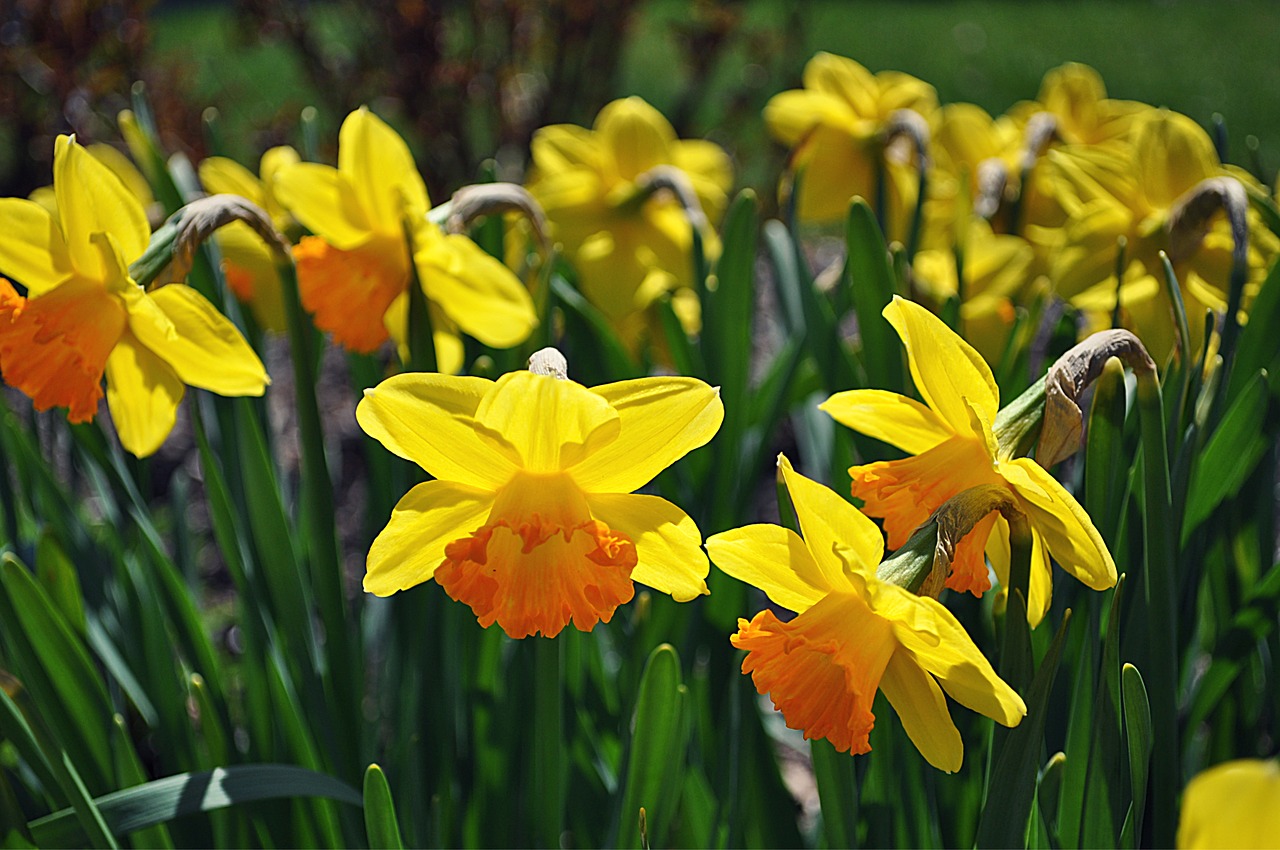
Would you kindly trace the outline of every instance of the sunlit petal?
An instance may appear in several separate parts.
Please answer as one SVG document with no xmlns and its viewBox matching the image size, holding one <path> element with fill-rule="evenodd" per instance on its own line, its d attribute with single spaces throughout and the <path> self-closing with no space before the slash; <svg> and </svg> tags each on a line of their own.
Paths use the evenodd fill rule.
<svg viewBox="0 0 1280 850">
<path fill-rule="evenodd" d="M 176 420 L 177 408 L 185 392 L 185 386 L 170 366 L 127 333 L 117 343 L 106 362 L 107 400 L 114 426 L 121 443 L 126 450 L 138 457 L 146 457 L 157 451 L 171 431 Z"/>
<path fill-rule="evenodd" d="M 950 774 L 960 769 L 963 759 L 963 744 L 959 732 L 951 718 L 943 693 L 934 679 L 918 666 L 911 654 L 900 649 L 891 657 L 880 683 L 880 689 L 893 707 L 911 741 L 932 766 Z"/>
<path fill-rule="evenodd" d="M 629 538 L 635 545 L 638 561 L 631 574 L 631 579 L 670 595 L 678 602 L 685 602 L 709 593 L 705 580 L 709 570 L 707 558 L 701 549 L 702 536 L 694 521 L 679 507 L 657 496 L 629 494 L 588 494 L 587 499 L 592 517 Z"/>
<path fill-rule="evenodd" d="M 714 535 L 706 541 L 706 549 L 712 560 L 721 571 L 761 590 L 776 604 L 797 612 L 805 611 L 828 593 L 844 587 L 844 583 L 832 586 L 814 559 L 803 539 L 789 529 L 770 524 L 754 524 Z"/>
<path fill-rule="evenodd" d="M 911 454 L 918 454 L 934 447 L 954 434 L 953 430 L 930 408 L 914 400 L 893 392 L 883 390 L 865 389 L 837 393 L 818 406 L 839 423 L 854 430 L 897 447 Z"/>
</svg>

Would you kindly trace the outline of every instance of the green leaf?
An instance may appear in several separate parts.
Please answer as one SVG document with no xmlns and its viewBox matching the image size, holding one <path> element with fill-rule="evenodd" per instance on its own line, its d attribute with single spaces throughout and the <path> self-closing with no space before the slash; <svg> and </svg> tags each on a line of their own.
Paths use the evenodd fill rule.
<svg viewBox="0 0 1280 850">
<path fill-rule="evenodd" d="M 851 205 L 846 227 L 847 251 L 846 280 L 857 316 L 862 355 L 869 386 L 901 393 L 907 391 L 901 344 L 897 334 L 882 314 L 895 293 L 895 280 L 884 238 L 869 206 L 859 197 Z"/>
<path fill-rule="evenodd" d="M 830 848 L 851 847 L 856 846 L 859 803 L 857 781 L 854 770 L 854 760 L 849 754 L 837 752 L 828 740 L 821 738 L 810 741 L 810 748 L 822 815 L 823 830 Z"/>
<path fill-rule="evenodd" d="M 1032 682 L 1027 700 L 1028 714 L 1018 726 L 1008 731 L 990 774 L 987 800 L 980 819 L 976 842 L 977 847 L 1021 847 L 1025 845 L 1027 826 L 1036 787 L 1035 778 L 1044 742 L 1044 731 L 1050 693 L 1060 659 L 1070 617 L 1069 608 Z M 1014 617 L 1013 599 L 1020 591 L 1011 591 L 1010 605 L 1006 617 Z"/>
<path fill-rule="evenodd" d="M 106 690 L 94 667 L 84 646 L 54 607 L 27 569 L 10 554 L 5 554 L 0 564 L 0 628 L 7 654 L 15 664 L 15 671 L 30 693 L 40 715 L 62 746 L 75 753 L 87 777 L 87 785 L 100 793 L 114 785 L 114 770 L 111 763 L 110 734 L 113 712 Z"/>
<path fill-rule="evenodd" d="M 1140 836 L 1142 829 L 1142 816 L 1145 806 L 1148 768 L 1153 746 L 1152 716 L 1142 675 L 1134 665 L 1125 663 L 1122 673 L 1123 704 L 1132 790 L 1132 837 Z M 1135 842 L 1128 846 L 1136 846 Z"/>
<path fill-rule="evenodd" d="M 1280 264 L 1273 264 L 1250 307 L 1248 324 L 1244 326 L 1237 344 L 1232 373 L 1229 377 L 1226 398 L 1230 400 L 1235 399 L 1244 389 L 1247 382 L 1260 371 L 1265 369 L 1274 381 L 1280 378 L 1280 348 L 1276 344 L 1275 329 L 1280 326 Z"/>
<path fill-rule="evenodd" d="M 233 766 L 206 771 L 179 774 L 101 796 L 93 801 L 112 833 L 124 835 L 187 815 L 202 813 L 229 806 L 270 799 L 302 797 L 330 799 L 356 806 L 362 806 L 362 796 L 347 784 L 331 776 L 290 765 L 267 764 Z M 71 810 L 66 809 L 33 821 L 28 825 L 36 843 L 41 846 L 72 846 L 84 840 Z"/>
<path fill-rule="evenodd" d="M 604 315 L 559 274 L 551 276 L 551 292 L 562 307 L 585 323 L 592 332 L 600 346 L 598 350 L 605 363 L 608 374 L 619 380 L 639 376 L 640 370 Z"/>
<path fill-rule="evenodd" d="M 367 839 L 371 848 L 389 848 L 389 850 L 400 850 L 404 847 L 398 823 L 392 795 L 385 774 L 377 764 L 370 764 L 365 773 L 363 787 L 363 801 Z"/>
<path fill-rule="evenodd" d="M 1060 845 L 1057 826 L 1059 799 L 1067 760 L 1064 753 L 1058 752 L 1051 757 L 1040 772 L 1038 779 L 1036 796 L 1040 817 L 1049 838 L 1050 846 L 1056 849 Z"/>
<path fill-rule="evenodd" d="M 1192 532 L 1209 517 L 1222 501 L 1235 495 L 1263 456 L 1271 442 L 1262 428 L 1271 402 L 1264 373 L 1257 373 L 1243 386 L 1194 462 L 1182 531 L 1182 541 L 1184 545 Z"/>
<path fill-rule="evenodd" d="M 82 637 L 86 632 L 86 617 L 79 579 L 74 566 L 54 536 L 47 532 L 42 534 L 36 548 L 35 563 L 37 579 L 67 623 Z"/>
<path fill-rule="evenodd" d="M 646 810 L 649 840 L 655 846 L 666 846 L 667 833 L 673 822 L 684 770 L 686 738 L 684 701 L 688 690 L 681 684 L 680 665 L 675 649 L 668 644 L 661 644 L 650 654 L 640 684 L 632 726 L 631 742 L 620 808 L 616 846 L 637 847 L 641 840 L 635 825 L 641 806 Z"/>
</svg>

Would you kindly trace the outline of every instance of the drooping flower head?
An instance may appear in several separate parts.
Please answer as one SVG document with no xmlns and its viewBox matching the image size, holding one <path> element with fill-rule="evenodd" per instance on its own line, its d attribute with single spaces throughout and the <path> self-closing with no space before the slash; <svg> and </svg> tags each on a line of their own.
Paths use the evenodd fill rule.
<svg viewBox="0 0 1280 850">
<path fill-rule="evenodd" d="M 773 602 L 798 614 L 784 623 L 769 609 L 739 623 L 738 631 L 731 639 L 734 646 L 748 651 L 742 666 L 761 694 L 768 694 L 791 728 L 803 730 L 805 738 L 826 738 L 840 752 L 866 753 L 875 719 L 872 708 L 877 689 L 885 694 L 920 753 L 936 768 L 953 773 L 961 767 L 964 748 L 943 694 L 1007 726 L 1015 726 L 1027 712 L 1022 699 L 999 677 L 956 619 L 941 603 L 877 578 L 876 567 L 884 549 L 877 526 L 832 491 L 796 473 L 784 456 L 778 462 L 803 535 L 775 525 L 752 525 L 712 536 L 705 546 L 719 569 L 764 591 Z"/>
<path fill-rule="evenodd" d="M 453 598 L 470 605 L 484 627 L 497 623 L 510 637 L 555 636 L 569 622 L 586 632 L 632 598 L 635 580 L 686 602 L 706 592 L 707 563 L 696 524 L 680 508 L 656 496 L 632 494 L 667 466 L 708 441 L 718 429 L 724 414 L 717 390 L 691 378 L 645 378 L 587 388 L 565 378 L 519 370 L 495 380 L 428 374 L 402 374 L 367 391 L 356 412 L 361 427 L 393 452 L 415 462 L 437 479 L 415 486 L 401 501 L 369 551 L 364 588 L 382 597 L 433 579 Z"/>
<path fill-rule="evenodd" d="M 938 101 L 933 87 L 910 75 L 889 70 L 874 75 L 854 60 L 821 51 L 808 62 L 803 73 L 804 89 L 785 91 L 773 97 L 765 107 L 764 117 L 772 136 L 792 148 L 792 166 L 802 172 L 796 213 L 802 221 L 840 221 L 846 217 L 852 197 L 861 196 L 876 205 L 878 162 L 884 167 L 886 197 L 882 201 L 887 213 L 886 235 L 891 239 L 904 239 L 910 214 L 916 202 L 916 171 L 897 157 L 885 157 L 884 134 L 901 109 L 917 113 L 927 122 Z"/>
<path fill-rule="evenodd" d="M 462 366 L 461 330 L 487 345 L 510 348 L 526 339 L 537 321 L 529 294 L 512 272 L 465 236 L 445 233 L 427 218 L 430 200 L 409 148 L 394 130 L 364 107 L 348 115 L 339 131 L 339 167 L 300 162 L 280 169 L 275 178 L 275 196 L 314 236 L 303 238 L 294 250 L 303 306 L 315 315 L 316 325 L 349 350 L 369 353 L 391 338 L 405 345 L 411 263 L 428 302 L 440 371 L 455 372 Z"/>
<path fill-rule="evenodd" d="M 1225 311 L 1234 244 L 1228 218 L 1219 212 L 1177 240 L 1171 230 L 1180 210 L 1205 182 L 1216 177 L 1251 182 L 1249 175 L 1221 166 L 1209 135 L 1190 118 L 1172 111 L 1151 109 L 1132 120 L 1132 142 L 1117 153 L 1094 150 L 1064 149 L 1051 152 L 1050 163 L 1059 187 L 1059 198 L 1070 214 L 1050 276 L 1057 291 L 1086 314 L 1087 331 L 1108 325 L 1118 296 L 1115 275 L 1119 236 L 1126 240 L 1124 273 L 1118 293 L 1124 325 L 1138 334 L 1156 362 L 1163 362 L 1174 346 L 1173 308 L 1165 284 L 1160 251 L 1166 251 L 1175 265 L 1188 318 L 1191 351 L 1200 349 L 1205 310 Z M 1246 309 L 1273 259 L 1280 250 L 1280 240 L 1263 226 L 1254 209 L 1242 210 L 1248 230 Z"/>
<path fill-rule="evenodd" d="M 889 391 L 869 389 L 839 392 L 819 406 L 841 424 L 900 448 L 913 457 L 850 467 L 853 495 L 863 500 L 866 515 L 883 518 L 890 549 L 897 549 L 944 502 L 963 491 L 986 483 L 1009 487 L 1029 521 L 1034 541 L 1028 603 L 1028 619 L 1036 625 L 1049 607 L 1051 589 L 1050 558 L 1086 585 L 1099 590 L 1114 586 L 1117 576 L 1114 561 L 1093 523 L 1074 497 L 1033 459 L 1009 457 L 998 445 L 991 427 L 999 408 L 998 390 L 990 369 L 979 354 L 925 308 L 896 296 L 883 312 L 906 346 L 910 372 L 925 404 Z M 971 531 L 957 547 L 946 586 L 981 596 L 990 586 L 984 555 L 985 548 L 1001 583 L 1008 581 L 1009 555 L 1007 524 L 993 513 Z"/>
<path fill-rule="evenodd" d="M 591 130 L 569 124 L 539 128 L 531 143 L 532 171 L 527 186 L 544 210 L 554 239 L 563 245 L 579 276 L 579 284 L 587 298 L 609 318 L 624 341 L 635 351 L 652 326 L 650 306 L 662 295 L 672 293 L 674 307 L 688 331 L 696 331 L 700 322 L 699 305 L 693 293 L 693 223 L 677 196 L 669 190 L 653 191 L 653 182 L 663 169 L 676 169 L 686 180 L 705 216 L 713 223 L 723 214 L 732 180 L 731 161 L 720 147 L 706 140 L 680 140 L 662 114 L 637 96 L 614 101 L 602 108 Z M 718 241 L 712 229 L 704 229 L 704 249 L 710 257 L 718 254 Z"/>
<path fill-rule="evenodd" d="M 271 251 L 254 231 L 244 222 L 234 222 L 218 230 L 216 238 L 222 257 L 222 267 L 228 286 L 241 302 L 249 305 L 258 324 L 270 330 L 283 334 L 287 327 L 281 283 Z M 286 232 L 293 220 L 275 196 L 273 179 L 279 171 L 300 161 L 297 151 L 287 145 L 266 150 L 260 161 L 261 180 L 235 161 L 224 157 L 209 157 L 201 162 L 199 168 L 200 181 L 211 194 L 231 194 L 245 198 L 263 209 L 270 216 L 277 231 Z"/>
<path fill-rule="evenodd" d="M 59 136 L 55 143 L 54 174 L 56 216 L 34 201 L 0 198 L 0 271 L 21 283 L 28 290 L 25 298 L 6 280 L 0 279 L 0 369 L 5 381 L 30 396 L 38 410 L 66 406 L 70 422 L 87 422 L 94 417 L 106 383 L 106 397 L 119 438 L 126 449 L 140 458 L 156 451 L 172 428 L 187 384 L 229 396 L 261 395 L 269 381 L 261 362 L 231 323 L 192 288 L 176 282 L 147 292 L 129 275 L 129 264 L 143 255 L 152 235 L 142 206 L 121 180 L 69 136 Z"/>
</svg>

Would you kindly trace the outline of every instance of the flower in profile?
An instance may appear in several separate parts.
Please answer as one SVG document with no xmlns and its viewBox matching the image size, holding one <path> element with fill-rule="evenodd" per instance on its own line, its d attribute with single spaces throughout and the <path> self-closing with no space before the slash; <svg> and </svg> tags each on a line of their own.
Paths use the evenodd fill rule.
<svg viewBox="0 0 1280 850">
<path fill-rule="evenodd" d="M 219 229 L 215 237 L 222 257 L 222 268 L 228 286 L 241 302 L 250 306 L 254 317 L 261 326 L 281 334 L 287 327 L 281 283 L 272 253 L 259 236 L 244 222 L 233 222 Z M 277 199 L 273 190 L 275 174 L 300 161 L 297 151 L 287 146 L 278 146 L 265 151 L 260 160 L 260 179 L 235 161 L 224 157 L 210 157 L 200 162 L 199 180 L 211 194 L 228 194 L 243 197 L 260 207 L 270 216 L 276 229 L 282 233 L 289 228 L 292 218 Z"/>
<path fill-rule="evenodd" d="M 1050 556 L 1085 585 L 1100 590 L 1114 586 L 1117 576 L 1114 561 L 1093 523 L 1074 497 L 1033 459 L 1009 457 L 1010 451 L 999 446 L 991 427 L 999 408 L 998 390 L 990 369 L 979 354 L 925 308 L 897 297 L 883 311 L 906 345 L 910 372 L 925 404 L 889 391 L 869 389 L 839 392 L 819 406 L 841 424 L 902 449 L 913 457 L 850 467 L 853 495 L 863 500 L 866 515 L 883 518 L 890 549 L 897 549 L 943 503 L 964 490 L 988 483 L 1010 488 L 1031 526 L 1033 546 L 1028 605 L 1028 620 L 1037 625 L 1049 607 L 1051 589 Z M 994 513 L 978 525 L 957 545 L 946 586 L 980 595 L 990 587 L 984 554 L 984 547 L 1002 584 L 1008 581 L 1009 555 L 1007 525 Z"/>
<path fill-rule="evenodd" d="M 1234 242 L 1228 217 L 1201 203 L 1203 190 L 1214 188 L 1214 180 L 1252 182 L 1248 174 L 1221 166 L 1209 135 L 1187 116 L 1165 110 L 1150 109 L 1132 120 L 1132 142 L 1118 153 L 1067 148 L 1051 151 L 1049 161 L 1059 185 L 1059 197 L 1070 216 L 1063 229 L 1063 246 L 1052 267 L 1051 278 L 1059 294 L 1085 313 L 1088 331 L 1107 326 L 1118 296 L 1115 276 L 1119 237 L 1126 239 L 1125 266 L 1118 297 L 1125 326 L 1135 331 L 1157 362 L 1163 362 L 1174 346 L 1173 306 L 1165 287 L 1161 250 L 1174 262 L 1188 319 L 1191 351 L 1199 350 L 1206 309 L 1221 313 L 1226 310 Z M 1280 248 L 1280 242 L 1248 205 L 1243 188 L 1237 193 L 1248 235 L 1245 308 Z M 1180 224 L 1207 212 L 1214 214 L 1187 227 Z"/>
<path fill-rule="evenodd" d="M 427 300 L 440 371 L 454 373 L 463 365 L 459 329 L 491 347 L 511 347 L 526 339 L 537 321 L 531 297 L 511 270 L 463 235 L 445 233 L 427 218 L 430 200 L 409 148 L 394 130 L 364 107 L 346 117 L 339 132 L 338 168 L 314 163 L 299 163 L 279 169 L 273 185 L 277 199 L 314 236 L 304 237 L 294 249 L 303 306 L 315 316 L 316 325 L 349 350 L 368 354 L 392 337 L 403 347 L 407 338 L 408 289 L 414 270 Z"/>
<path fill-rule="evenodd" d="M 877 207 L 877 169 L 884 166 L 886 196 L 881 204 L 887 211 L 886 236 L 903 240 L 917 197 L 915 171 L 887 146 L 889 131 L 907 111 L 916 113 L 926 122 L 938 103 L 933 86 L 902 72 L 886 71 L 874 75 L 854 60 L 820 51 L 807 63 L 803 73 L 804 89 L 785 91 L 773 97 L 764 108 L 764 119 L 773 136 L 791 148 L 792 169 L 802 171 L 796 213 L 802 221 L 841 221 L 847 216 L 851 198 L 861 196 Z"/>
<path fill-rule="evenodd" d="M 711 558 L 722 571 L 762 590 L 773 602 L 798 614 L 785 623 L 767 609 L 748 621 L 740 618 L 732 644 L 747 651 L 742 668 L 783 714 L 789 727 L 803 730 L 806 738 L 827 738 L 838 751 L 860 754 L 870 751 L 869 736 L 875 720 L 871 709 L 877 690 L 882 691 L 901 720 L 909 737 L 930 764 L 949 773 L 960 769 L 964 749 L 942 693 L 1006 726 L 1016 726 L 1027 712 L 1024 702 L 995 672 L 954 616 L 934 598 L 916 595 L 875 575 L 884 546 L 878 527 L 832 491 L 796 473 L 782 455 L 778 462 L 803 535 L 772 524 L 751 525 L 715 535 L 705 543 Z"/>
<path fill-rule="evenodd" d="M 453 598 L 470 606 L 484 627 L 497 623 L 511 637 L 554 636 L 571 621 L 585 632 L 632 598 L 634 580 L 686 602 L 706 592 L 707 563 L 696 524 L 681 509 L 659 497 L 632 493 L 686 453 L 706 443 L 719 428 L 724 413 L 717 390 L 692 378 L 644 378 L 588 388 L 564 378 L 563 357 L 546 348 L 531 360 L 559 360 L 560 368 L 508 373 L 497 380 L 416 373 L 397 375 L 367 391 L 356 412 L 360 427 L 397 455 L 416 462 L 436 479 L 415 486 L 399 503 L 369 551 L 364 589 L 382 597 L 433 579 Z"/>
<path fill-rule="evenodd" d="M 57 215 L 35 202 L 22 199 L 0 199 L 0 269 L 27 288 L 24 297 L 6 280 L 0 279 L 0 369 L 6 382 L 31 396 L 37 410 L 66 406 L 70 422 L 90 422 L 97 410 L 105 374 L 107 403 L 123 447 L 140 458 L 156 451 L 172 428 L 187 384 L 229 396 L 261 395 L 269 381 L 262 364 L 235 327 L 195 290 L 178 282 L 147 292 L 129 274 L 129 264 L 144 253 L 152 236 L 141 204 L 113 173 L 67 135 L 55 141 L 54 174 Z"/>
<path fill-rule="evenodd" d="M 1280 834 L 1280 764 L 1275 760 L 1242 759 L 1223 763 L 1199 773 L 1189 781 L 1184 791 L 1176 841 L 1179 850 L 1226 850 L 1231 847 L 1246 850 L 1274 848 Z"/>
<path fill-rule="evenodd" d="M 658 111 L 637 96 L 608 103 L 599 113 L 591 130 L 573 125 L 553 125 L 537 130 L 531 144 L 532 171 L 527 188 L 544 209 L 554 239 L 562 244 L 579 275 L 579 286 L 590 301 L 603 312 L 633 351 L 638 350 L 652 326 L 650 306 L 668 292 L 686 330 L 694 333 L 700 325 L 700 306 L 694 294 L 693 232 L 698 216 L 684 207 L 696 201 L 706 219 L 716 222 L 725 208 L 733 174 L 728 155 L 709 140 L 677 140 L 673 127 Z M 710 227 L 702 227 L 704 249 L 709 256 L 718 255 L 718 239 Z M 673 182 L 687 183 L 687 187 L 672 187 Z"/>
</svg>

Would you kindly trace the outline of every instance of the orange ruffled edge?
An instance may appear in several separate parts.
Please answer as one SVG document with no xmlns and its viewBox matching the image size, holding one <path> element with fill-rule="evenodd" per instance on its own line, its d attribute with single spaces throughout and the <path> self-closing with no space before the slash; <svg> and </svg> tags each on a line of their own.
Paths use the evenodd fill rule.
<svg viewBox="0 0 1280 850">
<path fill-rule="evenodd" d="M 608 623 L 619 606 L 631 600 L 635 590 L 630 577 L 638 559 L 633 541 L 595 519 L 567 527 L 546 520 L 536 513 L 528 521 L 516 525 L 501 519 L 447 545 L 445 559 L 433 576 L 451 598 L 469 605 L 484 628 L 496 623 L 511 637 L 517 639 L 538 633 L 553 638 L 571 621 L 581 631 L 590 631 L 598 621 Z"/>
<path fill-rule="evenodd" d="M 66 283 L 35 299 L 20 296 L 8 280 L 0 278 L 0 372 L 6 382 L 28 395 L 39 412 L 58 406 L 67 408 L 70 423 L 83 423 L 93 420 L 103 395 L 102 382 L 107 358 L 124 332 L 126 317 L 123 305 L 106 291 Z"/>
<path fill-rule="evenodd" d="M 316 326 L 332 335 L 333 339 L 348 350 L 359 353 L 373 353 L 390 337 L 382 319 L 389 306 L 407 288 L 409 277 L 408 262 L 403 246 L 372 243 L 347 251 L 336 249 L 319 237 L 306 236 L 293 248 L 301 300 L 306 310 L 314 315 Z"/>
</svg>

